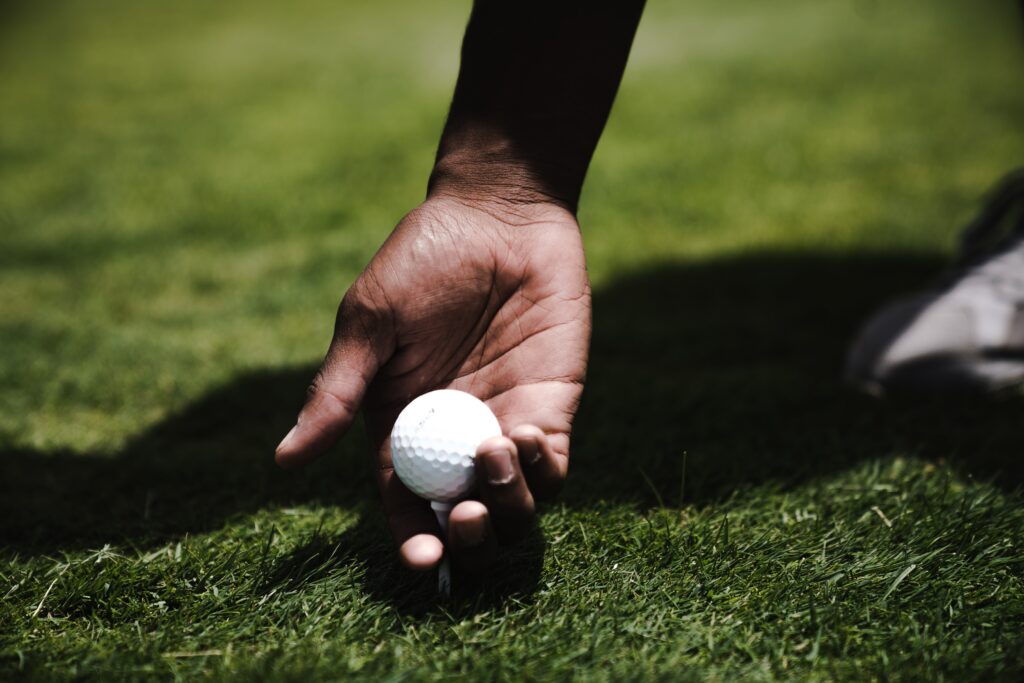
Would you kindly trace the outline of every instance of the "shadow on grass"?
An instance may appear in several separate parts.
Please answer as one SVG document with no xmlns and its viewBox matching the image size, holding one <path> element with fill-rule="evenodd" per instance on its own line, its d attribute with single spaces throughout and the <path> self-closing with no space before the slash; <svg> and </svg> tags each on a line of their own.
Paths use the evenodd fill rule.
<svg viewBox="0 0 1024 683">
<path fill-rule="evenodd" d="M 283 557 L 279 558 L 266 573 L 258 592 L 265 595 L 278 590 L 288 591 L 295 590 L 308 583 L 326 579 L 339 568 L 357 565 L 364 592 L 380 602 L 386 603 L 404 614 L 416 615 L 443 609 L 451 614 L 470 614 L 491 608 L 512 597 L 527 602 L 536 591 L 545 549 L 544 537 L 538 530 L 516 546 L 502 549 L 501 571 L 483 576 L 464 573 L 454 568 L 452 585 L 452 600 L 438 601 L 436 575 L 432 572 L 421 574 L 410 572 L 401 567 L 387 538 L 387 529 L 374 509 L 366 502 L 359 506 L 359 515 L 357 523 L 337 536 L 318 530 Z"/>
<path fill-rule="evenodd" d="M 570 505 L 610 499 L 649 505 L 713 502 L 745 486 L 775 480 L 784 485 L 841 470 L 861 461 L 898 454 L 951 462 L 962 475 L 992 481 L 1007 489 L 1017 488 L 1024 473 L 1024 431 L 1020 428 L 1024 393 L 988 398 L 977 396 L 904 396 L 878 401 L 847 388 L 840 381 L 846 349 L 865 319 L 886 300 L 926 285 L 944 265 L 940 258 L 923 254 L 859 253 L 842 256 L 808 253 L 754 254 L 706 264 L 665 266 L 621 280 L 595 295 L 595 331 L 588 382 L 574 439 L 573 473 L 563 499 Z"/>
<path fill-rule="evenodd" d="M 874 401 L 844 389 L 837 381 L 846 345 L 864 316 L 892 295 L 921 285 L 942 265 L 937 257 L 915 254 L 856 254 L 774 253 L 659 267 L 616 281 L 595 293 L 595 328 L 590 379 L 576 427 L 573 473 L 562 502 L 581 509 L 608 500 L 645 506 L 712 502 L 738 489 L 772 481 L 784 486 L 846 468 L 862 460 L 900 453 L 952 461 L 961 472 L 1012 487 L 1021 482 L 1024 435 L 1019 427 L 1022 399 Z M 408 610 L 425 603 L 433 590 L 432 577 L 413 578 L 398 566 L 379 512 L 363 434 L 353 434 L 329 457 L 300 472 L 280 472 L 271 461 L 272 448 L 291 425 L 314 367 L 256 372 L 238 379 L 135 438 L 114 456 L 19 450 L 0 451 L 0 541 L 7 550 L 28 556 L 112 543 L 146 546 L 219 527 L 229 518 L 269 506 L 314 502 L 355 506 L 363 512 L 357 525 L 338 536 L 318 535 L 270 568 L 267 586 L 312 581 L 332 563 L 363 563 L 368 593 Z M 535 590 L 543 559 L 544 543 L 539 535 L 506 555 L 506 570 L 490 583 L 467 586 L 478 599 L 491 603 L 510 595 L 527 596 Z"/>
</svg>

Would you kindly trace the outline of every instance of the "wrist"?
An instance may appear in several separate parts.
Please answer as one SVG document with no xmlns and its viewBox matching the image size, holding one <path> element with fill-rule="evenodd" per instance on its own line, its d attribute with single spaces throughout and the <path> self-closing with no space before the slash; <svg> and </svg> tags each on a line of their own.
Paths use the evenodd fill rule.
<svg viewBox="0 0 1024 683">
<path fill-rule="evenodd" d="M 428 187 L 428 197 L 449 196 L 467 201 L 499 202 L 512 205 L 539 204 L 554 204 L 575 213 L 589 155 L 579 163 L 563 139 L 560 144 L 549 144 L 529 132 L 481 122 L 458 122 L 449 120 L 440 144 Z"/>
</svg>

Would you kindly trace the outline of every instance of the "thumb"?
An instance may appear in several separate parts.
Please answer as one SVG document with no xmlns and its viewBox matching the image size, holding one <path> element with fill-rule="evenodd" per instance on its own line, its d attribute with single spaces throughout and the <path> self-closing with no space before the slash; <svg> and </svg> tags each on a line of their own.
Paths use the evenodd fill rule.
<svg viewBox="0 0 1024 683">
<path fill-rule="evenodd" d="M 326 452 L 351 426 L 368 386 L 381 364 L 383 344 L 382 326 L 377 322 L 381 316 L 373 315 L 368 308 L 346 296 L 339 309 L 334 336 L 327 354 L 308 389 L 306 401 L 298 416 L 296 424 L 276 448 L 275 459 L 280 466 L 290 468 L 306 464 Z"/>
</svg>

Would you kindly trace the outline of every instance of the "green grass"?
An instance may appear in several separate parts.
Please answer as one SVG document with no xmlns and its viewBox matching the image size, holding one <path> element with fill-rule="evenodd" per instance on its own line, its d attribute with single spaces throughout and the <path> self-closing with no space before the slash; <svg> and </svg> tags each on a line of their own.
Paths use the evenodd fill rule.
<svg viewBox="0 0 1024 683">
<path fill-rule="evenodd" d="M 596 292 L 591 376 L 575 435 L 573 472 L 563 498 L 546 509 L 537 532 L 482 580 L 457 575 L 455 600 L 438 604 L 431 579 L 399 568 L 377 507 L 362 433 L 354 433 L 325 460 L 300 473 L 279 472 L 270 458 L 328 341 L 337 300 L 396 220 L 420 199 L 453 81 L 467 3 L 106 1 L 0 4 L 0 653 L 0 679 L 519 680 L 530 678 L 605 680 L 1013 680 L 1024 676 L 1023 398 L 875 401 L 847 392 L 837 380 L 846 343 L 864 317 L 890 296 L 922 285 L 940 269 L 987 186 L 1024 159 L 1024 61 L 1020 18 L 1010 2 L 651 2 L 580 211 Z"/>
</svg>

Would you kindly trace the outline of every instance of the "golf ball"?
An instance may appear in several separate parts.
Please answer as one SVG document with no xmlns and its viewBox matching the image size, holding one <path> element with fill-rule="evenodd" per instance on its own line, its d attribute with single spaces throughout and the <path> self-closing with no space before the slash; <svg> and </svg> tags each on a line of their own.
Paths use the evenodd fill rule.
<svg viewBox="0 0 1024 683">
<path fill-rule="evenodd" d="M 470 394 L 455 390 L 437 390 L 420 396 L 407 405 L 398 417 L 392 430 L 390 444 L 393 466 L 403 484 L 422 498 L 441 503 L 452 503 L 469 494 L 475 486 L 474 459 L 477 447 L 486 439 L 501 435 L 501 429 L 497 419 L 486 404 Z"/>
</svg>

